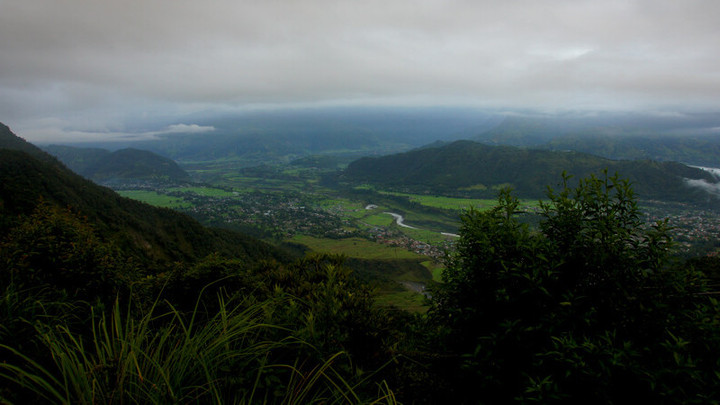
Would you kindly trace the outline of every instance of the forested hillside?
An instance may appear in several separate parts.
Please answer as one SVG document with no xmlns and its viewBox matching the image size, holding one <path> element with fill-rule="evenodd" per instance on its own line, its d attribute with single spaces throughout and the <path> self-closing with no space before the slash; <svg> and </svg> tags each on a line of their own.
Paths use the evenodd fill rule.
<svg viewBox="0 0 720 405">
<path fill-rule="evenodd" d="M 492 146 L 469 141 L 458 141 L 451 144 L 437 147 L 420 149 L 404 153 L 374 158 L 363 158 L 351 163 L 344 173 L 344 179 L 356 184 L 366 183 L 382 187 L 419 193 L 451 195 L 463 194 L 490 197 L 494 196 L 501 187 L 508 186 L 514 189 L 518 196 L 540 198 L 545 195 L 547 185 L 557 185 L 563 171 L 580 178 L 606 169 L 610 173 L 617 173 L 631 181 L 639 198 L 702 203 L 716 198 L 704 190 L 688 186 L 686 179 L 701 180 L 710 184 L 718 182 L 711 174 L 702 170 L 671 162 L 635 161 L 617 161 L 577 152 L 561 152 L 506 146 Z"/>
</svg>

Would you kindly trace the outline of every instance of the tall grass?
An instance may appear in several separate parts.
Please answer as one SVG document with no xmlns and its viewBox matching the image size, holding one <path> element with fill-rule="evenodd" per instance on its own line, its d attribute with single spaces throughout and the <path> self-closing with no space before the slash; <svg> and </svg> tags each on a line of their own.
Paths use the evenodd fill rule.
<svg viewBox="0 0 720 405">
<path fill-rule="evenodd" d="M 51 403 L 96 404 L 157 403 L 358 403 L 365 402 L 357 393 L 357 383 L 336 369 L 335 365 L 344 355 L 338 354 L 318 363 L 310 359 L 294 358 L 291 364 L 284 364 L 273 357 L 275 352 L 300 353 L 297 349 L 304 344 L 293 337 L 291 331 L 263 322 L 269 302 L 250 304 L 226 300 L 218 295 L 218 311 L 208 319 L 197 308 L 189 314 L 184 314 L 168 304 L 168 310 L 161 312 L 156 302 L 143 316 L 134 316 L 117 301 L 107 313 L 92 308 L 91 331 L 81 334 L 62 324 L 50 326 L 41 323 L 36 326 L 38 336 L 49 353 L 47 362 L 36 361 L 38 357 L 29 355 L 7 345 L 0 344 L 10 361 L 0 364 L 0 379 L 9 382 L 28 396 L 39 397 Z M 386 385 L 381 385 L 375 400 L 394 403 L 394 397 Z"/>
</svg>

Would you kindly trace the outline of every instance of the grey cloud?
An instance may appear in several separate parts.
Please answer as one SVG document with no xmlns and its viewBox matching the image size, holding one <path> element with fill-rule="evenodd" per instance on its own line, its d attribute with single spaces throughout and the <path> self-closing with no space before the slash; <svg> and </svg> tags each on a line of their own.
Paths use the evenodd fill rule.
<svg viewBox="0 0 720 405">
<path fill-rule="evenodd" d="M 712 183 L 702 179 L 687 179 L 683 179 L 687 185 L 691 187 L 698 188 L 703 190 L 710 194 L 720 197 L 720 182 L 716 182 Z M 692 166 L 701 169 L 711 174 L 716 180 L 720 181 L 720 168 L 708 167 Z"/>
<path fill-rule="evenodd" d="M 701 189 L 708 193 L 713 195 L 720 198 L 720 183 L 710 183 L 704 180 L 694 179 L 685 179 L 685 181 L 689 186 Z"/>
<path fill-rule="evenodd" d="M 156 134 L 163 134 L 186 133 L 200 133 L 211 132 L 216 129 L 212 126 L 202 126 L 195 124 L 189 124 L 191 125 L 183 124 L 175 124 L 167 127 L 165 130 L 157 132 Z"/>
<path fill-rule="evenodd" d="M 44 122 L 44 125 L 26 129 L 32 135 L 35 142 L 46 144 L 51 143 L 59 139 L 68 142 L 91 142 L 101 140 L 105 142 L 126 141 L 139 141 L 155 139 L 164 135 L 199 133 L 207 133 L 215 131 L 214 126 L 203 126 L 195 124 L 176 124 L 170 125 L 160 130 L 152 131 L 133 132 L 112 130 L 99 131 L 70 129 L 64 128 L 56 122 L 51 122 Z"/>
<path fill-rule="evenodd" d="M 720 39 L 720 2 L 705 0 L 607 0 L 493 1 L 447 0 L 366 0 L 252 1 L 216 0 L 211 2 L 126 0 L 122 2 L 26 0 L 2 3 L 0 18 L 0 117 L 30 128 L 38 120 L 61 120 L 71 127 L 114 125 L 148 110 L 172 112 L 261 104 L 306 103 L 381 103 L 461 104 L 498 107 L 589 108 L 672 108 L 680 105 L 706 109 L 716 108 L 720 92 L 720 52 L 716 49 Z"/>
</svg>

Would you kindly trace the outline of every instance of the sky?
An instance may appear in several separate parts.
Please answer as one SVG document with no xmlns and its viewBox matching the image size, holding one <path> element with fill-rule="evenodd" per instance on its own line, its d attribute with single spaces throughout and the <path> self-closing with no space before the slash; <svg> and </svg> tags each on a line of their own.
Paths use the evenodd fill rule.
<svg viewBox="0 0 720 405">
<path fill-rule="evenodd" d="M 117 138 L 185 132 L 210 132 L 214 128 L 186 121 L 186 117 L 210 113 L 263 109 L 338 106 L 459 106 L 483 109 L 594 110 L 639 110 L 664 112 L 717 111 L 720 101 L 720 2 L 715 0 L 301 0 L 0 0 L 0 120 L 26 139 L 39 142 Z"/>
</svg>

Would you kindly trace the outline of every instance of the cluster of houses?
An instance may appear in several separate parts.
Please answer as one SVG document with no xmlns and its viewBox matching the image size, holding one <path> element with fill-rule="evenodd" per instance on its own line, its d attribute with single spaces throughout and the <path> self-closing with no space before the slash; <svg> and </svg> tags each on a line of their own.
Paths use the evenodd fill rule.
<svg viewBox="0 0 720 405">
<path fill-rule="evenodd" d="M 369 232 L 370 239 L 383 244 L 396 247 L 401 247 L 413 252 L 427 256 L 435 260 L 441 260 L 445 258 L 446 254 L 446 248 L 436 246 L 413 239 L 398 231 L 389 229 L 385 229 L 378 227 L 374 227 Z"/>
<path fill-rule="evenodd" d="M 717 212 L 708 210 L 688 209 L 675 209 L 669 212 L 651 209 L 646 211 L 646 221 L 649 225 L 667 218 L 670 228 L 669 232 L 678 248 L 682 251 L 689 251 L 694 248 L 696 249 L 701 248 L 708 250 L 708 254 L 716 254 L 720 249 L 720 217 Z"/>
</svg>

